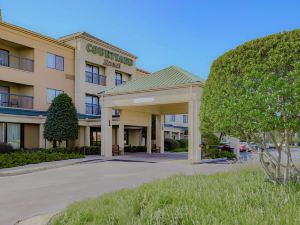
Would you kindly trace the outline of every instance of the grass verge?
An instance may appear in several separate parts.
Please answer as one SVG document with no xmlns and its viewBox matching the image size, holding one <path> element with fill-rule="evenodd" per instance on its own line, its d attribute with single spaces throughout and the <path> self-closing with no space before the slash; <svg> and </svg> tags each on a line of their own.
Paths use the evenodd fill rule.
<svg viewBox="0 0 300 225">
<path fill-rule="evenodd" d="M 239 171 L 233 172 L 220 173 L 208 176 L 199 175 L 191 176 L 176 176 L 142 185 L 136 188 L 122 190 L 118 192 L 106 194 L 95 199 L 86 200 L 73 204 L 69 207 L 57 218 L 52 223 L 52 225 L 75 225 L 124 224 L 128 225 L 137 224 L 171 224 L 176 225 L 191 224 L 198 224 L 209 225 L 217 224 L 230 225 L 234 224 L 239 225 L 267 224 L 280 225 L 285 224 L 289 225 L 294 224 L 300 224 L 300 186 L 297 184 L 290 184 L 285 186 L 275 185 L 265 181 L 263 174 L 256 169 L 243 169 Z"/>
</svg>

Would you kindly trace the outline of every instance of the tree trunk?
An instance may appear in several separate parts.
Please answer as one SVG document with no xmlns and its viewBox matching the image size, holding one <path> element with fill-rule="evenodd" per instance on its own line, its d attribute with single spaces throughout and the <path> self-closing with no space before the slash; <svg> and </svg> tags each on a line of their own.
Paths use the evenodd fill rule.
<svg viewBox="0 0 300 225">
<path fill-rule="evenodd" d="M 53 148 L 56 148 L 57 146 L 57 145 L 56 141 L 53 141 Z"/>
<path fill-rule="evenodd" d="M 289 133 L 287 129 L 285 129 L 285 143 L 286 159 L 286 166 L 284 176 L 284 183 L 287 183 L 289 181 L 290 175 L 290 160 L 291 158 L 289 142 Z"/>
<path fill-rule="evenodd" d="M 276 180 L 280 181 L 281 175 L 281 162 L 282 152 L 282 148 L 283 147 L 279 146 L 277 148 L 278 155 L 277 159 L 278 161 L 276 167 Z"/>
</svg>

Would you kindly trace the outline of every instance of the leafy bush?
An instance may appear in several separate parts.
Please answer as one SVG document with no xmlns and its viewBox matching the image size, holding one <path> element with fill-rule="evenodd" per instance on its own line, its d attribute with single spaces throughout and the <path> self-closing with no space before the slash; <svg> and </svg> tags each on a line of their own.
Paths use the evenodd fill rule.
<svg viewBox="0 0 300 225">
<path fill-rule="evenodd" d="M 178 147 L 180 148 L 177 148 L 173 150 L 170 151 L 174 152 L 188 152 L 188 148 L 187 147 L 181 148 L 183 147 Z"/>
<path fill-rule="evenodd" d="M 182 148 L 187 148 L 188 146 L 188 139 L 181 139 L 179 140 L 178 141 L 181 149 Z"/>
<path fill-rule="evenodd" d="M 124 152 L 129 152 L 133 153 L 138 152 L 145 152 L 147 151 L 146 146 L 126 146 L 124 150 L 126 151 Z"/>
<path fill-rule="evenodd" d="M 210 149 L 208 148 L 215 148 L 220 144 L 219 139 L 215 134 L 211 133 L 207 133 L 202 135 L 202 146 L 203 144 L 204 148 Z"/>
<path fill-rule="evenodd" d="M 164 142 L 164 148 L 166 151 L 170 151 L 180 147 L 180 146 L 179 142 L 173 139 L 166 138 Z"/>
<path fill-rule="evenodd" d="M 216 149 L 212 148 L 208 149 L 203 148 L 205 149 L 202 149 L 202 158 L 205 159 L 212 159 L 219 158 L 223 158 L 227 157 L 226 158 L 231 160 L 236 158 L 236 156 L 233 152 L 223 151 Z"/>
<path fill-rule="evenodd" d="M 13 150 L 13 147 L 11 145 L 4 143 L 0 143 L 0 153 L 7 153 Z"/>
<path fill-rule="evenodd" d="M 78 153 L 67 153 L 65 149 L 43 149 L 45 150 L 41 150 L 34 152 L 24 151 L 1 154 L 0 155 L 0 168 L 7 168 L 26 165 L 27 164 L 34 164 L 43 162 L 47 162 L 54 161 L 70 159 L 81 158 L 83 157 L 83 155 Z"/>
<path fill-rule="evenodd" d="M 84 146 L 80 148 L 80 153 L 86 155 L 100 155 L 101 153 L 101 147 L 99 146 Z"/>
</svg>

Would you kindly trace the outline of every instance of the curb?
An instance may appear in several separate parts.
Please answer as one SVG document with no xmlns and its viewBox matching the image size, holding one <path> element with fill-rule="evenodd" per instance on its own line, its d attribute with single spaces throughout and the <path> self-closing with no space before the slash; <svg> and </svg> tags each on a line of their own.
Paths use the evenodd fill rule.
<svg viewBox="0 0 300 225">
<path fill-rule="evenodd" d="M 50 221 L 51 223 L 52 218 L 58 213 L 50 213 L 48 214 L 40 215 L 29 218 L 30 219 L 21 220 L 15 223 L 14 225 L 48 225 Z"/>
<path fill-rule="evenodd" d="M 67 164 L 56 165 L 52 165 L 41 167 L 32 168 L 16 170 L 11 172 L 0 172 L 0 178 L 2 177 L 15 176 L 20 175 L 27 174 L 35 172 L 43 171 L 51 169 L 60 168 L 74 165 L 78 164 L 82 164 L 96 161 L 100 161 L 102 162 L 106 160 L 102 159 L 91 159 L 89 160 L 88 160 L 76 162 L 71 163 Z"/>
</svg>

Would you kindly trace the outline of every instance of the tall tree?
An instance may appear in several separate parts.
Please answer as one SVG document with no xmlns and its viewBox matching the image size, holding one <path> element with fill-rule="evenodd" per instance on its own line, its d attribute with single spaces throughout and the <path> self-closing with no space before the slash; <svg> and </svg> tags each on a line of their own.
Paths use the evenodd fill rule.
<svg viewBox="0 0 300 225">
<path fill-rule="evenodd" d="M 205 86 L 202 98 L 201 112 L 200 115 L 202 132 L 222 132 L 239 138 L 257 142 L 260 146 L 259 158 L 266 175 L 271 181 L 280 183 L 286 182 L 299 174 L 299 172 L 293 163 L 290 148 L 291 141 L 295 133 L 300 131 L 300 30 L 279 33 L 248 42 L 226 53 L 213 62 L 208 79 Z M 276 155 L 270 153 L 266 146 L 266 138 L 270 139 L 276 147 L 277 153 Z"/>
<path fill-rule="evenodd" d="M 62 141 L 75 140 L 78 136 L 78 122 L 77 111 L 71 99 L 67 94 L 63 93 L 54 98 L 48 110 L 48 115 L 45 123 L 44 136 L 47 140 L 53 142 L 53 146 L 56 147 L 56 143 L 57 141 L 60 145 Z"/>
</svg>

